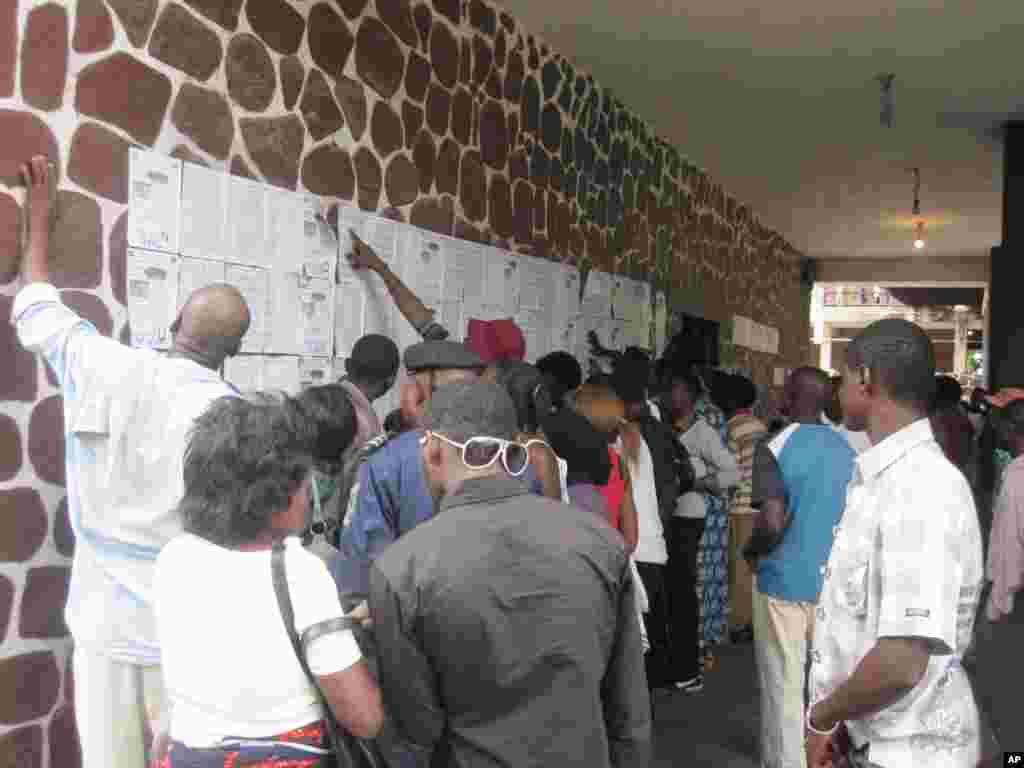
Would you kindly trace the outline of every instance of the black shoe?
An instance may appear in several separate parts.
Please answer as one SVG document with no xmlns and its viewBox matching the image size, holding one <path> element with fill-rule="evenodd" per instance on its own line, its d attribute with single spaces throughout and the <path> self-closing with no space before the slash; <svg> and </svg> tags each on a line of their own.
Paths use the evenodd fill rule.
<svg viewBox="0 0 1024 768">
<path fill-rule="evenodd" d="M 680 691 L 686 693 L 697 693 L 702 691 L 704 686 L 704 680 L 703 675 L 700 674 L 685 681 L 675 683 L 675 688 Z"/>
</svg>

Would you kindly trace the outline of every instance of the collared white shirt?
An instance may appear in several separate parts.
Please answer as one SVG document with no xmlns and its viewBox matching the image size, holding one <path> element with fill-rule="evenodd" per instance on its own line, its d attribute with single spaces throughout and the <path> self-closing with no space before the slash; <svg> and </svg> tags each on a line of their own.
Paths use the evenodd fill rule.
<svg viewBox="0 0 1024 768">
<path fill-rule="evenodd" d="M 189 430 L 195 418 L 216 398 L 234 393 L 217 373 L 185 358 L 173 358 L 148 350 L 132 349 L 104 336 L 62 303 L 56 289 L 48 283 L 34 283 L 19 291 L 11 313 L 22 346 L 44 356 L 60 382 L 63 397 L 68 512 L 77 539 L 65 619 L 78 646 L 135 664 L 159 663 L 152 597 L 154 564 L 162 546 L 183 530 L 176 508 L 183 493 L 183 457 Z"/>
<path fill-rule="evenodd" d="M 958 661 L 970 643 L 983 574 L 980 532 L 971 490 L 962 474 L 945 458 L 925 418 L 896 433 L 858 457 L 843 516 L 836 532 L 819 605 L 812 654 L 811 699 L 817 703 L 846 681 L 880 637 L 917 637 L 929 640 L 934 650 L 924 677 L 908 695 L 874 717 L 846 723 L 856 746 L 870 743 L 869 761 L 885 768 L 963 767 L 977 764 L 979 745 L 978 716 L 969 681 Z"/>
</svg>

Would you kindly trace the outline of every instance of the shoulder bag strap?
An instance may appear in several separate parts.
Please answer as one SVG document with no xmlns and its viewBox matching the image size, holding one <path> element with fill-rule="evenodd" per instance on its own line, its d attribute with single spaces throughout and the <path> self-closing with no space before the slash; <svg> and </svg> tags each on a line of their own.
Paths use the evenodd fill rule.
<svg viewBox="0 0 1024 768">
<path fill-rule="evenodd" d="M 330 744 L 340 768 L 381 768 L 382 763 L 377 757 L 373 748 L 340 727 L 326 698 L 308 664 L 301 639 L 295 627 L 294 611 L 288 586 L 283 543 L 274 544 L 271 554 L 272 581 L 280 614 L 296 657 L 303 671 L 316 693 L 317 698 L 322 709 Z M 354 621 L 343 616 L 315 625 L 304 633 L 307 644 L 318 637 L 329 632 L 353 627 Z"/>
</svg>

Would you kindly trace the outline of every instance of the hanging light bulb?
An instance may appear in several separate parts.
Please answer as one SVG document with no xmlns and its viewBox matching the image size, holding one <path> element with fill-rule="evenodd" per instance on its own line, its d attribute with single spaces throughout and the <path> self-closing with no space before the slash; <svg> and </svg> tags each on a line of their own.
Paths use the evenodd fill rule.
<svg viewBox="0 0 1024 768">
<path fill-rule="evenodd" d="M 916 250 L 923 250 L 926 244 L 924 237 L 924 221 L 918 221 L 916 225 L 916 230 L 915 239 L 913 245 Z"/>
<path fill-rule="evenodd" d="M 920 216 L 920 195 L 921 177 L 919 168 L 913 168 L 912 172 L 915 178 L 914 193 L 914 198 L 912 212 L 915 217 Z M 915 228 L 915 239 L 913 245 L 916 250 L 923 250 L 926 244 L 924 238 L 924 220 L 918 219 Z"/>
</svg>

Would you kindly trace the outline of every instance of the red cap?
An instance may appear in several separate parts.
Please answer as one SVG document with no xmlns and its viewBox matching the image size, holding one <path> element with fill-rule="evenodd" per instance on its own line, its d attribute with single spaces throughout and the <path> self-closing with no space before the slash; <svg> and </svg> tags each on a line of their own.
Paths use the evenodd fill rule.
<svg viewBox="0 0 1024 768">
<path fill-rule="evenodd" d="M 511 318 L 488 321 L 471 319 L 468 324 L 468 333 L 466 344 L 478 354 L 487 365 L 502 360 L 523 360 L 526 352 L 525 339 L 521 330 Z"/>
</svg>

